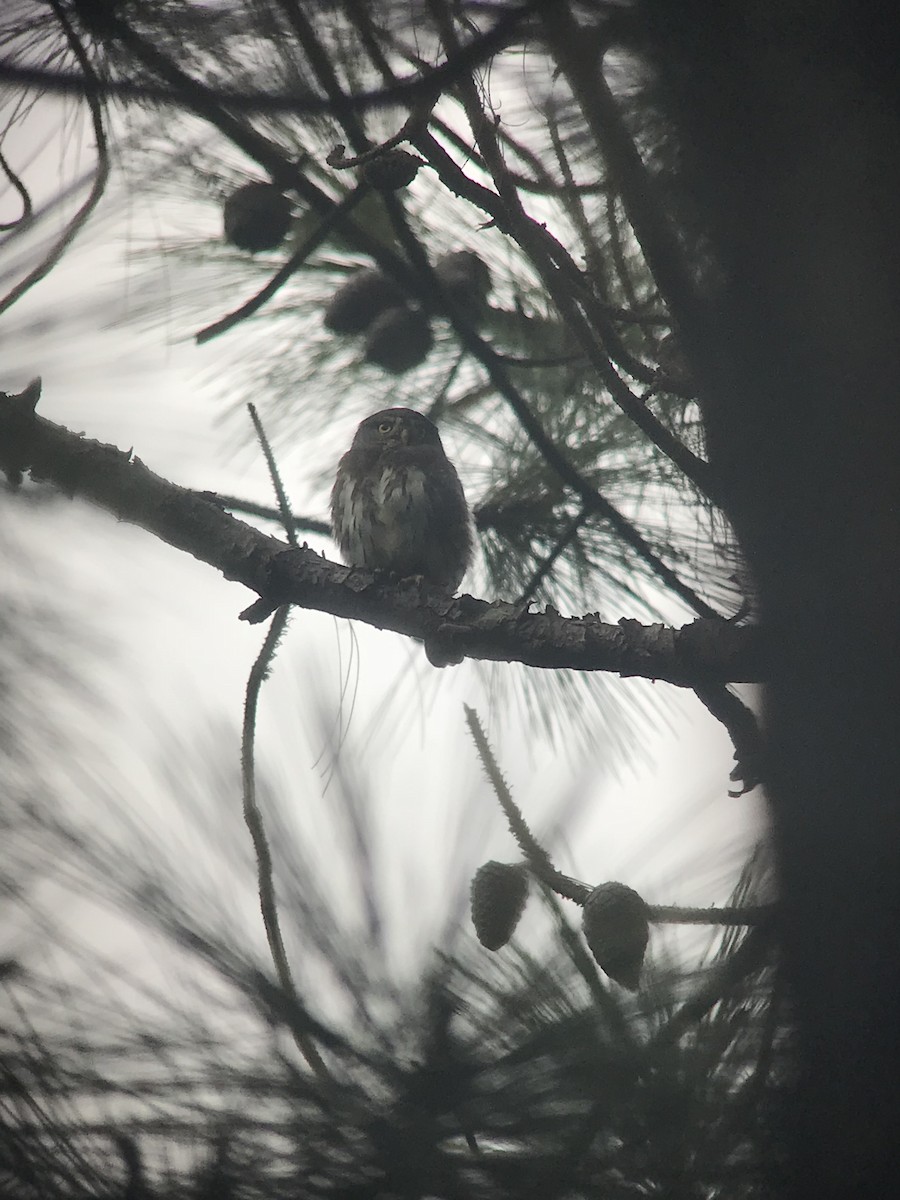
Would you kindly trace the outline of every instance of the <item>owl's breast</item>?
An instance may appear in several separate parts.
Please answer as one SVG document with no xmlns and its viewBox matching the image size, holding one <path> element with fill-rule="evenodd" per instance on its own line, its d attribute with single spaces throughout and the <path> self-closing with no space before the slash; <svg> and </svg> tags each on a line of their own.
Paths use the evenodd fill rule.
<svg viewBox="0 0 900 1200">
<path fill-rule="evenodd" d="M 396 568 L 417 559 L 427 538 L 430 509 L 426 493 L 424 471 L 417 467 L 406 466 L 400 467 L 384 466 L 374 482 L 374 494 L 376 517 L 373 536 L 377 546 L 376 552 L 385 562 Z"/>
<path fill-rule="evenodd" d="M 427 536 L 429 507 L 425 487 L 425 473 L 418 467 L 395 467 L 385 465 L 369 474 L 345 483 L 336 497 L 334 517 L 343 550 L 349 562 L 374 568 L 398 568 L 419 554 L 424 540 Z"/>
</svg>

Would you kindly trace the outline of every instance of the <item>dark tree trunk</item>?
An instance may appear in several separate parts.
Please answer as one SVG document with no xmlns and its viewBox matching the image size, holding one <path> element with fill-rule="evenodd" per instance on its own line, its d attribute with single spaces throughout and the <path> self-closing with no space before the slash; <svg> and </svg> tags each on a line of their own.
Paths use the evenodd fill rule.
<svg viewBox="0 0 900 1200">
<path fill-rule="evenodd" d="M 687 197 L 709 235 L 726 280 L 710 323 L 686 322 L 683 335 L 702 377 L 712 460 L 759 587 L 762 616 L 776 645 L 777 673 L 765 692 L 769 781 L 785 906 L 785 949 L 802 1027 L 803 1075 L 796 1108 L 796 1193 L 817 1198 L 883 1196 L 900 1177 L 900 744 L 897 649 L 900 632 L 900 468 L 897 439 L 900 380 L 900 96 L 896 74 L 896 20 L 884 5 L 783 3 L 647 0 L 645 35 L 660 71 L 672 119 L 681 129 Z"/>
</svg>

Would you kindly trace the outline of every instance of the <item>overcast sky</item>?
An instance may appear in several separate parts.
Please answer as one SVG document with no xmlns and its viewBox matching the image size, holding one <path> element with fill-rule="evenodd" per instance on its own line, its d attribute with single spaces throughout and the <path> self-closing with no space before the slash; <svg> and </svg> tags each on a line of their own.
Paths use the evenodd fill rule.
<svg viewBox="0 0 900 1200">
<path fill-rule="evenodd" d="M 733 755 L 726 735 L 692 696 L 655 684 L 667 721 L 638 727 L 641 755 L 622 755 L 598 725 L 595 752 L 542 736 L 519 704 L 497 703 L 488 674 L 469 663 L 435 674 L 417 644 L 322 615 L 296 610 L 260 707 L 260 762 L 296 816 L 297 836 L 324 853 L 341 843 L 340 822 L 334 819 L 331 742 L 338 732 L 344 758 L 370 807 L 387 903 L 399 914 L 413 897 L 424 927 L 444 911 L 449 879 L 456 885 L 487 858 L 513 859 L 515 850 L 478 765 L 463 719 L 463 701 L 480 711 L 517 800 L 537 831 L 555 829 L 554 853 L 561 868 L 591 883 L 620 878 L 657 903 L 722 903 L 755 833 L 759 804 L 726 796 Z M 72 658 L 101 703 L 77 706 L 88 733 L 82 752 L 130 782 L 125 804 L 171 849 L 174 805 L 157 769 L 161 741 L 171 737 L 187 756 L 208 754 L 211 729 L 220 755 L 237 763 L 244 682 L 264 632 L 236 620 L 252 597 L 205 566 L 75 500 L 37 507 L 5 502 L 5 521 L 20 550 L 14 590 L 41 593 L 70 617 L 84 644 Z M 199 349 L 174 321 L 151 325 L 136 319 L 145 272 L 134 253 L 168 223 L 166 207 L 113 189 L 105 210 L 53 274 L 0 320 L 0 389 L 16 392 L 36 373 L 43 377 L 42 416 L 134 452 L 153 469 L 180 484 L 270 502 L 265 468 L 241 415 L 224 415 L 235 394 L 218 342 Z M 310 481 L 305 447 L 279 440 L 276 447 L 295 509 L 324 518 L 328 488 Z M 46 146 L 29 173 L 48 193 L 84 166 L 86 150 L 60 158 L 61 129 L 48 109 Z M 207 796 L 211 822 L 222 804 L 241 809 L 237 794 Z M 192 218 L 215 233 L 218 213 L 210 204 Z M 355 422 L 341 416 L 335 442 L 348 445 Z M 629 680 L 621 688 L 647 692 L 655 685 Z M 335 558 L 335 547 L 323 538 L 315 547 Z M 67 721 L 73 719 L 72 700 L 59 699 Z M 7 266 L 17 243 L 9 244 L 0 268 Z M 79 799 L 90 822 L 91 795 Z M 0 206 L 4 218 L 12 198 L 6 194 Z"/>
</svg>

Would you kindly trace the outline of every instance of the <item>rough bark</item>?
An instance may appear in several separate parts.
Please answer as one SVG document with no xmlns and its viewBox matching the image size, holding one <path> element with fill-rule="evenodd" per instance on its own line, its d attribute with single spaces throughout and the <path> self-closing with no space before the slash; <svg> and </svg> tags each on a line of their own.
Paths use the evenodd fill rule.
<svg viewBox="0 0 900 1200">
<path fill-rule="evenodd" d="M 262 620 L 277 606 L 287 603 L 361 621 L 424 641 L 431 660 L 437 665 L 472 659 L 517 662 L 540 668 L 604 671 L 662 681 L 689 688 L 759 681 L 764 675 L 764 644 L 759 629 L 735 627 L 722 620 L 700 619 L 679 629 L 624 619 L 612 625 L 595 614 L 565 617 L 549 606 L 544 612 L 532 612 L 529 605 L 498 601 L 491 603 L 469 596 L 453 598 L 413 580 L 400 581 L 333 563 L 308 547 L 295 549 L 228 514 L 213 495 L 187 490 L 157 475 L 130 453 L 79 435 L 34 414 L 40 388 L 36 383 L 19 396 L 0 396 L 0 465 L 14 482 L 26 471 L 35 480 L 50 482 L 69 495 L 86 499 L 217 569 L 227 579 L 241 583 L 261 598 L 242 613 L 246 620 Z"/>
</svg>

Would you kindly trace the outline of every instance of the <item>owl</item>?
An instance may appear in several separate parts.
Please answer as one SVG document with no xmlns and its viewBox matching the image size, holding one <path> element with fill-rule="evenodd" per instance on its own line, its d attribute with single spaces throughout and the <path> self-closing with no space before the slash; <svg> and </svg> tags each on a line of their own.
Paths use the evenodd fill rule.
<svg viewBox="0 0 900 1200">
<path fill-rule="evenodd" d="M 474 534 L 465 495 L 456 470 L 444 452 L 438 429 L 427 417 L 409 408 L 385 408 L 364 419 L 359 425 L 350 448 L 340 460 L 331 497 L 332 529 L 344 559 L 349 565 L 390 572 L 401 577 L 416 576 L 451 593 L 457 590 L 472 557 Z"/>
</svg>

